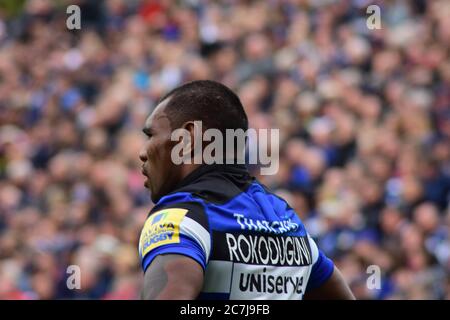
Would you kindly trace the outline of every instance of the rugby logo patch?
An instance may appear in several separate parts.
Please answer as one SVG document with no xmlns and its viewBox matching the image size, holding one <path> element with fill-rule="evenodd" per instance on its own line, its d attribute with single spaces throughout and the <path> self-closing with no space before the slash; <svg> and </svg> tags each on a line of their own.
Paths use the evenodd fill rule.
<svg viewBox="0 0 450 320">
<path fill-rule="evenodd" d="M 188 209 L 172 208 L 170 209 L 165 209 L 155 212 L 149 217 L 147 219 L 141 232 L 139 244 L 139 250 L 141 257 L 144 257 L 147 253 L 156 248 L 163 245 L 170 244 L 179 243 L 180 239 L 179 234 L 181 221 L 182 221 L 188 211 Z"/>
</svg>

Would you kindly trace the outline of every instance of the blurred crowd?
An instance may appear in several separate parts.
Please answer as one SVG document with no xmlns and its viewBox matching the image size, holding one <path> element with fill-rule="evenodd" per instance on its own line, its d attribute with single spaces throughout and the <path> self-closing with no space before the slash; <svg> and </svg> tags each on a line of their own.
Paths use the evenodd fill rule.
<svg viewBox="0 0 450 320">
<path fill-rule="evenodd" d="M 16 13 L 0 6 L 0 299 L 139 299 L 142 278 L 137 249 L 139 233 L 152 204 L 143 182 L 138 155 L 144 138 L 140 128 L 162 94 L 187 81 L 212 78 L 236 90 L 244 105 L 252 128 L 280 128 L 280 161 L 277 175 L 260 176 L 256 167 L 250 167 L 260 180 L 287 200 L 298 213 L 324 252 L 336 262 L 359 299 L 450 299 L 450 1 L 283 0 L 253 1 L 75 0 L 26 0 Z M 76 3 L 81 9 L 81 30 L 67 30 L 67 5 Z M 366 8 L 373 3 L 381 8 L 381 29 L 368 29 Z M 81 272 L 81 290 L 68 290 L 68 265 L 79 265 Z"/>
</svg>

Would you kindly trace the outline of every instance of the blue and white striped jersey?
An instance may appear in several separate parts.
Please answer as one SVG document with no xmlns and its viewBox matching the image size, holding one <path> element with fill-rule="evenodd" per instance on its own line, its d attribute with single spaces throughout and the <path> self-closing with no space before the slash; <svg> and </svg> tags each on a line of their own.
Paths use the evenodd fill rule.
<svg viewBox="0 0 450 320">
<path fill-rule="evenodd" d="M 162 198 L 151 211 L 142 231 L 139 244 L 139 252 L 144 272 L 156 256 L 162 254 L 180 254 L 192 258 L 201 265 L 205 273 L 204 286 L 198 299 L 301 299 L 307 290 L 320 286 L 330 277 L 334 269 L 333 262 L 324 255 L 310 236 L 296 213 L 284 200 L 270 192 L 261 184 L 249 175 L 244 165 L 205 165 L 196 170 L 183 180 L 176 190 Z"/>
</svg>

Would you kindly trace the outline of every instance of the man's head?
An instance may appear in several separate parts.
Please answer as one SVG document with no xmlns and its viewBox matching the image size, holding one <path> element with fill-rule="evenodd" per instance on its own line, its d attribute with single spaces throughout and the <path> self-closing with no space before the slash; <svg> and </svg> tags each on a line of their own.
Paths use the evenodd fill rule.
<svg viewBox="0 0 450 320">
<path fill-rule="evenodd" d="M 246 132 L 248 128 L 248 120 L 239 98 L 227 87 L 214 81 L 202 80 L 185 84 L 171 91 L 163 97 L 151 115 L 147 118 L 143 131 L 148 138 L 140 153 L 140 158 L 143 162 L 143 174 L 148 178 L 144 185 L 151 190 L 152 201 L 156 203 L 162 196 L 172 191 L 181 180 L 199 165 L 184 164 L 176 165 L 172 160 L 171 156 L 172 150 L 180 141 L 171 141 L 172 132 L 177 129 L 186 129 L 191 135 L 191 141 L 194 141 L 194 121 L 202 121 L 202 130 L 216 128 L 225 136 L 226 129 L 241 129 Z"/>
</svg>

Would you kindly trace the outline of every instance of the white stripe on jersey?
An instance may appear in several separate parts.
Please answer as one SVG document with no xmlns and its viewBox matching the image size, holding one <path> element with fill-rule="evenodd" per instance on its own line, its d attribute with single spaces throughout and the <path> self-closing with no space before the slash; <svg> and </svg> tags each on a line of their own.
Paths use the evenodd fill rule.
<svg viewBox="0 0 450 320">
<path fill-rule="evenodd" d="M 311 251 L 312 261 L 312 265 L 313 265 L 317 262 L 319 255 L 318 247 L 317 246 L 315 242 L 310 236 L 308 233 L 308 237 L 310 245 Z"/>
<path fill-rule="evenodd" d="M 211 241 L 209 232 L 200 224 L 194 220 L 190 218 L 185 216 L 180 225 L 180 234 L 183 234 L 195 240 L 201 247 L 205 254 L 206 258 L 206 263 L 208 263 L 211 249 Z"/>
</svg>

